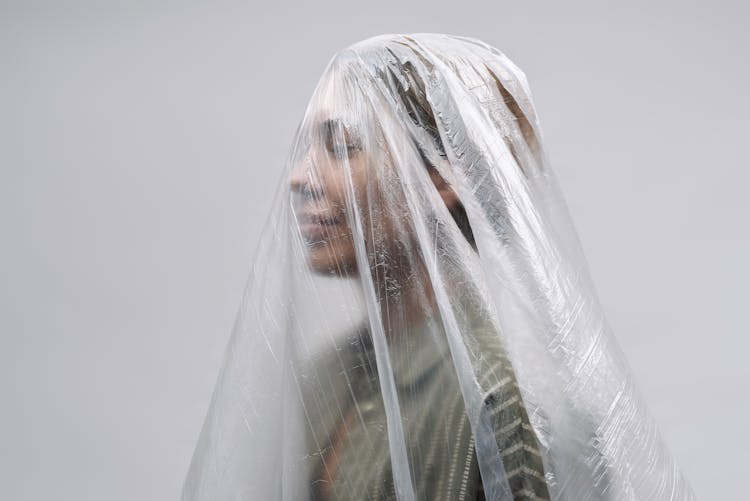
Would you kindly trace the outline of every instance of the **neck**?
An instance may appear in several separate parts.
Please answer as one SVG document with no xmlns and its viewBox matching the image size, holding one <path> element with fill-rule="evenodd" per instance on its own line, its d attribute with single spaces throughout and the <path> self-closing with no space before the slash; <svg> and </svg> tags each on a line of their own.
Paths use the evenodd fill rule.
<svg viewBox="0 0 750 501">
<path fill-rule="evenodd" d="M 437 312 L 437 303 L 432 285 L 426 273 L 415 273 L 410 278 L 398 277 L 398 287 L 392 287 L 393 280 L 380 280 L 376 282 L 378 293 L 381 319 L 387 338 L 395 338 L 409 330 Z"/>
</svg>

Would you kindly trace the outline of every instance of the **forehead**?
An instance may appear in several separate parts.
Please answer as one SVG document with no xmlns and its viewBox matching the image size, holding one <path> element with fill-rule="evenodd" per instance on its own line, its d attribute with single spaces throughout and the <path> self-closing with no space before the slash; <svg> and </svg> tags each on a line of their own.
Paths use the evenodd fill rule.
<svg viewBox="0 0 750 501">
<path fill-rule="evenodd" d="M 334 120 L 346 125 L 361 127 L 370 123 L 373 115 L 372 105 L 375 90 L 370 79 L 360 72 L 355 71 L 351 68 L 331 67 L 321 78 L 313 93 L 307 108 L 305 121 L 311 124 L 320 124 L 328 120 Z"/>
<path fill-rule="evenodd" d="M 355 134 L 361 135 L 369 132 L 372 127 L 372 123 L 368 118 L 368 114 L 363 111 L 361 106 L 349 105 L 338 96 L 331 96 L 326 100 L 312 100 L 303 122 L 302 132 L 309 135 L 319 135 L 325 137 L 341 133 L 348 135 Z"/>
</svg>

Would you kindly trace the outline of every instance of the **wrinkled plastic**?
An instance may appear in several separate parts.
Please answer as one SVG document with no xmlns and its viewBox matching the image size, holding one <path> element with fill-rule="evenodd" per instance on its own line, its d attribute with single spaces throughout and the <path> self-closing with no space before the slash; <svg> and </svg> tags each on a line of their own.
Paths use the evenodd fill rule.
<svg viewBox="0 0 750 501">
<path fill-rule="evenodd" d="M 541 133 L 525 76 L 503 53 L 477 40 L 436 34 L 380 36 L 360 42 L 336 54 L 324 72 L 298 130 L 272 212 L 263 234 L 213 399 L 184 487 L 183 500 L 533 500 L 692 500 L 693 495 L 662 442 L 637 392 L 598 303 L 572 223 L 542 149 Z"/>
</svg>

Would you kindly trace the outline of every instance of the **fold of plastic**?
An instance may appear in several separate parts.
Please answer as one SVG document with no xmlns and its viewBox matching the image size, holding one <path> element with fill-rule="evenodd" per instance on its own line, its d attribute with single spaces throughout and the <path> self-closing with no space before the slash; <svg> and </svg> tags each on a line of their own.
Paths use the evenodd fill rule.
<svg viewBox="0 0 750 501">
<path fill-rule="evenodd" d="M 435 34 L 382 35 L 351 46 L 334 55 L 315 90 L 297 132 L 268 223 L 265 227 L 211 404 L 183 490 L 183 500 L 532 500 L 693 500 L 693 494 L 663 444 L 603 316 L 569 215 L 542 148 L 542 136 L 525 75 L 502 53 L 476 39 Z"/>
</svg>

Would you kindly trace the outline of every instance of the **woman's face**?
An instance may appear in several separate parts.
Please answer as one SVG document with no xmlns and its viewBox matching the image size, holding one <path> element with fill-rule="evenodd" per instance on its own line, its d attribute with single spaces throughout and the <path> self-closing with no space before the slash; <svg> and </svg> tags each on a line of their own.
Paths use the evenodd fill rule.
<svg viewBox="0 0 750 501">
<path fill-rule="evenodd" d="M 346 205 L 352 201 L 351 193 L 359 207 L 367 207 L 367 187 L 372 163 L 364 147 L 365 139 L 361 128 L 354 125 L 357 121 L 351 107 L 344 106 L 335 89 L 328 85 L 314 100 L 314 110 L 300 131 L 301 139 L 289 180 L 295 219 L 306 246 L 308 266 L 314 271 L 327 274 L 348 275 L 356 272 L 356 254 L 352 229 L 352 222 Z"/>
<path fill-rule="evenodd" d="M 362 98 L 346 97 L 352 95 L 352 88 L 346 86 L 346 80 L 333 72 L 317 89 L 302 125 L 289 179 L 294 216 L 306 248 L 308 265 L 315 272 L 342 276 L 355 273 L 357 269 L 356 254 L 352 229 L 352 207 L 346 207 L 353 202 L 360 208 L 368 207 L 367 186 L 374 166 L 366 147 L 367 134 L 373 127 L 363 127 Z"/>
<path fill-rule="evenodd" d="M 300 131 L 300 139 L 289 179 L 293 212 L 298 228 L 305 243 L 308 265 L 314 272 L 342 276 L 356 274 L 357 266 L 354 234 L 360 235 L 370 256 L 376 249 L 386 251 L 388 255 L 395 256 L 395 243 L 407 241 L 411 231 L 402 214 L 407 210 L 396 169 L 392 168 L 392 156 L 383 149 L 382 139 L 374 137 L 378 129 L 361 106 L 363 98 L 345 100 L 346 90 L 330 84 L 319 91 L 313 101 L 312 110 Z M 457 202 L 456 195 L 433 169 L 430 175 L 441 196 L 448 207 Z M 362 227 L 354 233 L 356 218 Z"/>
</svg>

